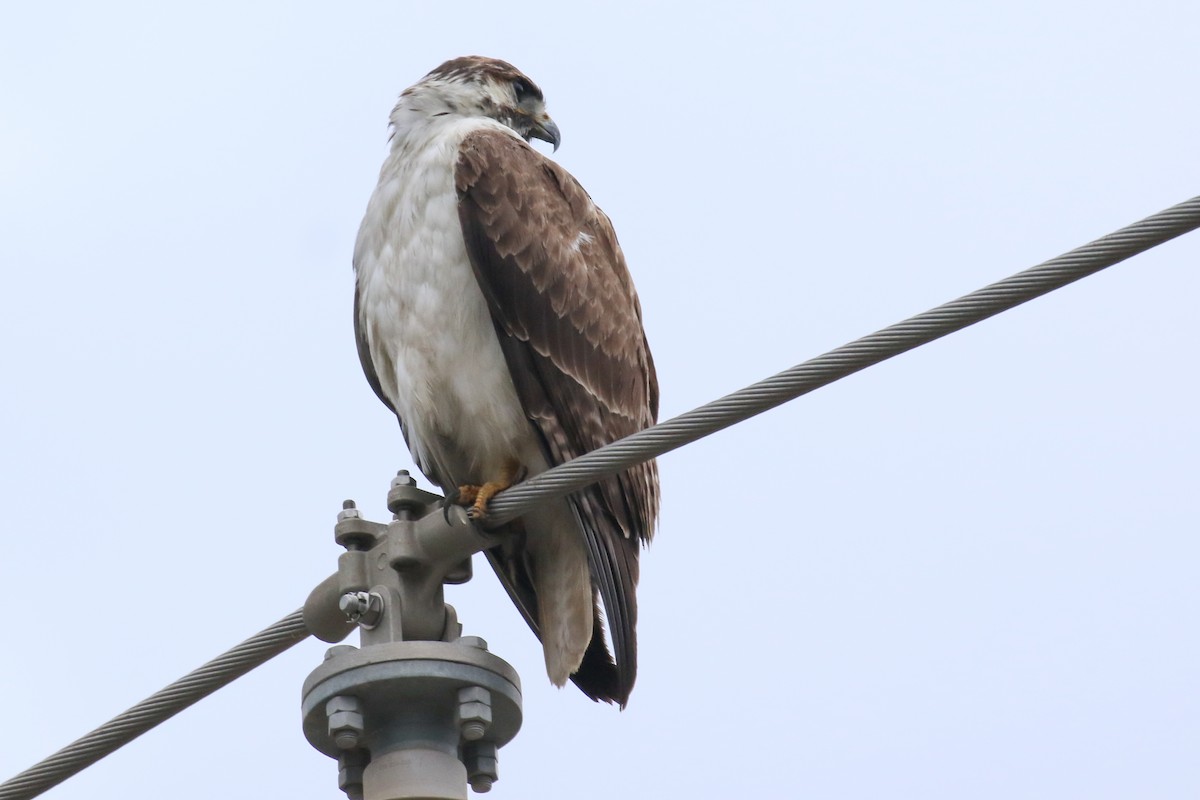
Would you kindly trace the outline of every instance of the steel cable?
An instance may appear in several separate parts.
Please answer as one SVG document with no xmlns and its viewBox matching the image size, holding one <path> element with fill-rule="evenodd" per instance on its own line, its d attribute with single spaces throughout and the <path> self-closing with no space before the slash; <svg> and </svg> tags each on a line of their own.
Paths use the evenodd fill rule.
<svg viewBox="0 0 1200 800">
<path fill-rule="evenodd" d="M 0 800 L 28 800 L 58 784 L 196 702 L 308 637 L 309 633 L 303 621 L 301 611 L 296 611 L 173 683 L 35 765 L 0 785 Z"/>
<path fill-rule="evenodd" d="M 497 525 L 519 516 L 540 503 L 573 492 L 604 477 L 707 436 L 858 371 L 1000 313 L 1200 227 L 1200 200 L 1200 196 L 1158 213 L 1044 263 L 847 344 L 755 384 L 542 473 L 494 497 L 489 505 L 489 524 Z M 0 785 L 0 800 L 28 800 L 57 784 L 310 635 L 299 610 L 175 682 L 41 762 Z"/>
<path fill-rule="evenodd" d="M 853 373 L 988 318 L 1113 265 L 1200 226 L 1200 196 L 1146 218 L 1074 250 L 930 310 L 863 337 L 722 398 L 567 462 L 496 495 L 489 503 L 489 526 L 499 525 L 552 498 L 563 496 L 633 465 L 668 452 L 761 413 Z"/>
</svg>

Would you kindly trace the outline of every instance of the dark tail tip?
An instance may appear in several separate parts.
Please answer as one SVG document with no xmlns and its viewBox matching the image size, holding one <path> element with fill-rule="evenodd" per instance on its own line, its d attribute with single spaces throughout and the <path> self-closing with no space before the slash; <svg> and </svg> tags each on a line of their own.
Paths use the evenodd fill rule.
<svg viewBox="0 0 1200 800">
<path fill-rule="evenodd" d="M 615 663 L 606 645 L 602 626 L 597 612 L 592 638 L 582 660 L 579 670 L 571 676 L 572 682 L 587 696 L 594 701 L 618 704 L 622 710 L 626 707 L 636 676 L 636 664 L 627 664 L 625 669 L 620 669 Z"/>
</svg>

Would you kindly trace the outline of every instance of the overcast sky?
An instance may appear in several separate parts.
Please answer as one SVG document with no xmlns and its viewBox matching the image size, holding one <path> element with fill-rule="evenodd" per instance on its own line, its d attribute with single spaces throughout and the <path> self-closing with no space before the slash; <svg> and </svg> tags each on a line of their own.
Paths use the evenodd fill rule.
<svg viewBox="0 0 1200 800">
<path fill-rule="evenodd" d="M 1200 192 L 1197 3 L 978 2 L 974 3 L 190 3 L 9 3 L 0 14 L 0 498 L 7 544 L 0 560 L 2 781 L 297 607 L 337 563 L 331 525 L 345 497 L 381 521 L 390 475 L 411 465 L 396 423 L 362 379 L 351 333 L 351 246 L 385 150 L 387 115 L 398 93 L 445 59 L 473 52 L 509 59 L 541 85 L 564 139 L 557 156 L 612 217 L 635 275 L 668 418 L 845 342 L 1072 248 Z M 547 683 L 538 644 L 482 562 L 472 583 L 447 591 L 463 622 L 522 674 L 525 729 L 503 752 L 495 798 L 1188 798 L 1200 795 L 1200 509 L 1199 234 L 1190 235 L 1031 304 L 853 377 L 661 459 L 664 501 L 659 536 L 642 561 L 639 682 L 623 714 Z M 336 765 L 307 745 L 300 730 L 300 685 L 326 647 L 309 640 L 50 792 L 49 798 L 337 798 Z"/>
</svg>

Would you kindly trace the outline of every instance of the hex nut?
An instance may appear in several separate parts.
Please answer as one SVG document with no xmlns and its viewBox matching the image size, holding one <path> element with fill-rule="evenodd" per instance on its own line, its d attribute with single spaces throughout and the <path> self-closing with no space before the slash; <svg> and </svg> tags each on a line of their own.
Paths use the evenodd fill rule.
<svg viewBox="0 0 1200 800">
<path fill-rule="evenodd" d="M 497 749 L 493 743 L 478 742 L 471 744 L 464 749 L 463 760 L 468 773 L 468 781 L 473 791 L 477 793 L 485 793 L 491 790 L 495 781 L 499 780 L 498 769 Z"/>
<path fill-rule="evenodd" d="M 349 750 L 358 747 L 361 737 L 365 730 L 365 722 L 362 712 L 362 702 L 356 697 L 348 695 L 340 695 L 332 698 L 326 703 L 326 712 L 328 720 L 328 730 L 338 749 Z"/>
<path fill-rule="evenodd" d="M 478 686 L 461 688 L 458 693 L 459 706 L 457 711 L 462 738 L 469 742 L 474 742 L 483 738 L 492 722 L 491 696 L 488 689 Z"/>
<path fill-rule="evenodd" d="M 482 686 L 475 685 L 464 687 L 458 690 L 457 698 L 460 703 L 475 702 L 491 703 L 491 694 L 489 690 Z"/>
<path fill-rule="evenodd" d="M 338 515 L 338 520 L 334 527 L 334 538 L 339 545 L 354 550 L 368 550 L 375 545 L 383 529 L 382 525 L 362 518 L 358 509 L 343 509 Z"/>
<path fill-rule="evenodd" d="M 338 756 L 338 787 L 350 797 L 362 797 L 362 785 L 365 766 L 369 763 L 369 755 L 364 749 L 346 750 Z"/>
</svg>

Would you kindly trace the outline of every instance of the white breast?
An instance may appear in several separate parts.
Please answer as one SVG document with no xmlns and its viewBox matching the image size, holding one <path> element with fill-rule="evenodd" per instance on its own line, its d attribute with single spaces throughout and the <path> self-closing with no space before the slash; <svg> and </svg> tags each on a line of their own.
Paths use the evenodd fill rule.
<svg viewBox="0 0 1200 800">
<path fill-rule="evenodd" d="M 496 477 L 507 458 L 540 460 L 539 449 L 519 403 L 485 301 L 468 260 L 458 215 L 454 175 L 459 145 L 465 135 L 487 122 L 449 118 L 433 118 L 398 133 L 359 231 L 354 254 L 360 297 L 360 324 L 383 391 L 400 415 L 412 455 L 422 470 L 454 483 L 479 483 Z"/>
</svg>

